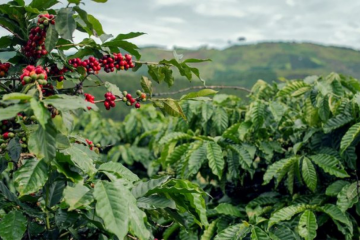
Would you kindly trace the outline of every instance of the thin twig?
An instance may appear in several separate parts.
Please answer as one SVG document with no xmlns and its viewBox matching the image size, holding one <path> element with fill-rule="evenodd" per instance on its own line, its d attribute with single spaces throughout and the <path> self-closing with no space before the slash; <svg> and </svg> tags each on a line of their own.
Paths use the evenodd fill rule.
<svg viewBox="0 0 360 240">
<path fill-rule="evenodd" d="M 135 63 L 149 65 L 158 65 L 169 66 L 173 66 L 172 64 L 164 63 L 155 62 L 141 61 L 132 61 Z"/>
<path fill-rule="evenodd" d="M 22 38 L 16 33 L 10 30 L 9 28 L 2 24 L 0 24 L 0 26 L 7 30 L 11 33 L 18 38 L 22 40 L 25 40 Z"/>
<path fill-rule="evenodd" d="M 171 227 L 174 223 L 173 221 L 172 223 L 168 225 L 163 225 L 157 224 L 155 225 L 163 228 L 167 228 Z"/>
<path fill-rule="evenodd" d="M 36 80 L 35 82 L 36 86 L 39 93 L 39 97 L 41 101 L 43 99 L 43 95 L 42 90 L 38 82 Z"/>
<path fill-rule="evenodd" d="M 6 91 L 6 92 L 11 93 L 12 92 L 10 88 L 8 88 L 4 83 L 3 85 L 0 81 L 0 87 L 4 88 Z"/>
<path fill-rule="evenodd" d="M 139 239 L 129 234 L 127 234 L 128 237 L 134 240 L 138 240 Z"/>
<path fill-rule="evenodd" d="M 20 81 L 20 78 L 16 78 L 12 77 L 13 78 L 1 78 L 0 81 L 4 81 L 11 80 Z"/>
<path fill-rule="evenodd" d="M 251 90 L 243 87 L 233 86 L 192 86 L 194 87 L 190 87 L 182 89 L 181 89 L 177 91 L 170 92 L 154 93 L 153 96 L 171 95 L 172 95 L 184 92 L 195 89 L 231 89 L 244 91 L 250 93 L 251 93 Z"/>
<path fill-rule="evenodd" d="M 80 46 L 80 47 L 82 46 L 86 46 L 86 44 L 62 44 L 64 45 L 60 45 L 54 46 L 57 48 L 71 46 Z"/>
</svg>

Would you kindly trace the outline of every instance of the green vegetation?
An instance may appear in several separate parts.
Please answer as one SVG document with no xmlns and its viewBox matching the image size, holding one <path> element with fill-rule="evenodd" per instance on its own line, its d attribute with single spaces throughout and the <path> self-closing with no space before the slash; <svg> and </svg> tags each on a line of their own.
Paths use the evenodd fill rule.
<svg viewBox="0 0 360 240">
<path fill-rule="evenodd" d="M 360 83 L 357 79 L 334 73 L 322 77 L 314 75 L 302 79 L 274 81 L 281 76 L 292 78 L 305 73 L 318 74 L 330 67 L 331 54 L 319 50 L 327 48 L 306 44 L 262 44 L 251 46 L 238 46 L 222 51 L 202 49 L 198 51 L 181 50 L 187 58 L 152 49 L 144 49 L 145 55 L 142 61 L 138 47 L 128 40 L 144 34 L 135 32 L 113 36 L 106 34 L 96 18 L 82 9 L 82 0 L 69 0 L 66 8 L 52 9 L 57 4 L 57 0 L 34 0 L 27 6 L 23 0 L 16 0 L 0 5 L 0 23 L 11 35 L 0 37 L 0 52 L 13 52 L 5 62 L 0 62 L 0 238 L 6 240 L 54 239 L 145 240 L 225 240 L 360 239 L 360 189 L 358 157 L 360 153 Z M 197 91 L 168 93 L 170 86 L 172 91 L 200 83 L 203 78 L 209 79 L 208 84 L 231 84 L 242 92 L 238 96 L 220 93 L 209 87 Z M 337 48 L 330 48 L 344 64 L 336 63 L 336 67 L 344 67 L 350 58 L 355 65 L 358 52 Z M 121 121 L 105 118 L 98 111 L 100 107 L 121 119 L 121 108 L 130 110 Z M 79 43 L 73 43 L 74 30 L 90 35 Z M 310 46 L 315 46 L 312 52 L 306 51 Z M 72 51 L 72 55 L 64 55 L 66 50 Z M 107 0 L 92 0 L 104 4 Z M 297 53 L 283 55 L 290 50 Z M 196 65 L 204 70 L 201 75 Z"/>
</svg>

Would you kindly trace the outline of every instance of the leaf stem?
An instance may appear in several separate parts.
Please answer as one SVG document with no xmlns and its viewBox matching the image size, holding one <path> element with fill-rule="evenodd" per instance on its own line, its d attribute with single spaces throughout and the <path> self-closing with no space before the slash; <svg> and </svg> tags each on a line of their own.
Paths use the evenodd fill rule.
<svg viewBox="0 0 360 240">
<path fill-rule="evenodd" d="M 39 93 L 39 97 L 41 101 L 43 98 L 42 90 L 38 82 L 36 80 L 35 82 L 36 86 Z"/>
</svg>

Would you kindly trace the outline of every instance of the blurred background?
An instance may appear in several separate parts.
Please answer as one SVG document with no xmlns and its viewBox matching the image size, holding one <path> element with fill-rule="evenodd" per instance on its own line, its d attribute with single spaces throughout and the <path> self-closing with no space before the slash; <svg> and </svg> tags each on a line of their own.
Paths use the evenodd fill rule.
<svg viewBox="0 0 360 240">
<path fill-rule="evenodd" d="M 311 75 L 324 75 L 334 72 L 360 78 L 360 23 L 357 18 L 360 1 L 354 0 L 341 1 L 335 0 L 255 0 L 251 1 L 241 0 L 140 0 L 134 1 L 108 0 L 107 4 L 100 4 L 87 0 L 84 9 L 99 19 L 106 33 L 115 35 L 119 33 L 142 32 L 148 33 L 131 41 L 141 47 L 142 61 L 156 61 L 173 58 L 173 50 L 187 58 L 211 58 L 212 62 L 197 64 L 201 74 L 207 85 L 221 85 L 251 87 L 259 78 L 268 82 L 302 78 Z M 135 73 L 131 71 L 99 75 L 104 80 L 115 83 L 122 89 L 134 93 L 138 88 L 141 75 L 147 75 L 145 66 Z M 204 85 L 198 78 L 190 82 L 178 76 L 171 90 L 165 84 L 155 85 L 155 92 L 174 91 L 191 86 Z M 121 119 L 129 109 L 124 107 L 124 110 L 119 112 L 119 108 L 110 111 L 102 110 L 104 115 L 116 119 Z M 233 90 L 220 90 L 220 92 L 235 94 L 246 100 L 246 93 Z M 88 91 L 101 99 L 104 89 L 95 88 Z M 87 35 L 77 33 L 74 41 L 81 41 Z M 0 59 L 8 59 L 7 53 L 0 53 Z M 60 1 L 59 5 L 66 6 L 66 1 Z M 0 30 L 0 35 L 7 34 L 4 30 Z"/>
</svg>

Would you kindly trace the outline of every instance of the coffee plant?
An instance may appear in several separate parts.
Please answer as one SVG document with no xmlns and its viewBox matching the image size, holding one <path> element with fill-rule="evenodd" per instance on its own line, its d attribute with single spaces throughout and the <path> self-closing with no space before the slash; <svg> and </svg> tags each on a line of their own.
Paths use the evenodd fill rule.
<svg viewBox="0 0 360 240">
<path fill-rule="evenodd" d="M 202 228 L 192 220 L 183 225 L 177 222 L 156 232 L 163 239 L 202 239 L 226 240 L 243 239 L 359 239 L 360 204 L 359 200 L 360 184 L 358 177 L 359 168 L 358 164 L 360 133 L 360 85 L 358 80 L 333 73 L 325 77 L 312 76 L 304 79 L 271 84 L 259 80 L 250 91 L 248 103 L 243 102 L 238 97 L 218 94 L 209 89 L 184 95 L 180 103 L 185 118 L 168 118 L 151 106 L 137 110 L 128 115 L 123 122 L 116 123 L 111 121 L 99 122 L 95 112 L 80 120 L 77 125 L 78 130 L 107 146 L 103 156 L 104 161 L 119 162 L 127 166 L 141 176 L 153 177 L 160 173 L 173 176 L 177 179 L 186 179 L 199 185 L 206 194 L 206 215 L 209 223 L 208 227 Z M 117 132 L 116 137 L 106 137 L 111 128 Z M 208 97 L 215 93 L 213 98 Z"/>
<path fill-rule="evenodd" d="M 164 82 L 171 86 L 174 82 L 173 69 L 179 69 L 179 74 L 191 80 L 195 74 L 201 81 L 198 70 L 188 64 L 208 61 L 199 59 L 180 59 L 178 54 L 174 54 L 174 59 L 157 62 L 141 62 L 137 46 L 127 41 L 144 33 L 136 33 L 120 34 L 115 37 L 104 32 L 100 22 L 81 8 L 84 3 L 80 0 L 69 0 L 65 8 L 57 0 L 34 0 L 27 6 L 23 0 L 16 0 L 0 5 L 0 25 L 11 34 L 0 38 L 0 52 L 14 52 L 13 57 L 0 64 L 0 238 L 5 240 L 30 239 L 156 239 L 157 234 L 170 223 L 176 223 L 184 226 L 190 222 L 204 228 L 208 227 L 205 199 L 206 192 L 197 184 L 185 179 L 179 179 L 169 174 L 153 174 L 151 178 L 140 177 L 119 162 L 107 161 L 101 154 L 107 152 L 106 139 L 84 138 L 83 131 L 77 131 L 76 121 L 83 115 L 91 114 L 99 109 L 95 104 L 103 104 L 106 109 L 120 107 L 133 106 L 135 110 L 139 109 L 143 102 L 149 101 L 164 112 L 174 116 L 185 116 L 178 102 L 170 98 L 152 98 L 152 81 L 144 76 L 139 83 L 140 90 L 133 94 L 121 91 L 117 85 L 102 81 L 101 74 L 131 70 L 135 71 L 143 65 L 147 67 L 149 75 L 158 83 Z M 104 99 L 95 100 L 88 87 L 99 87 L 104 89 Z M 73 40 L 75 30 L 85 33 L 89 36 L 77 44 Z M 116 138 L 114 128 L 107 134 Z M 104 4 L 107 0 L 93 0 Z M 85 94 L 83 89 L 89 89 Z"/>
</svg>

